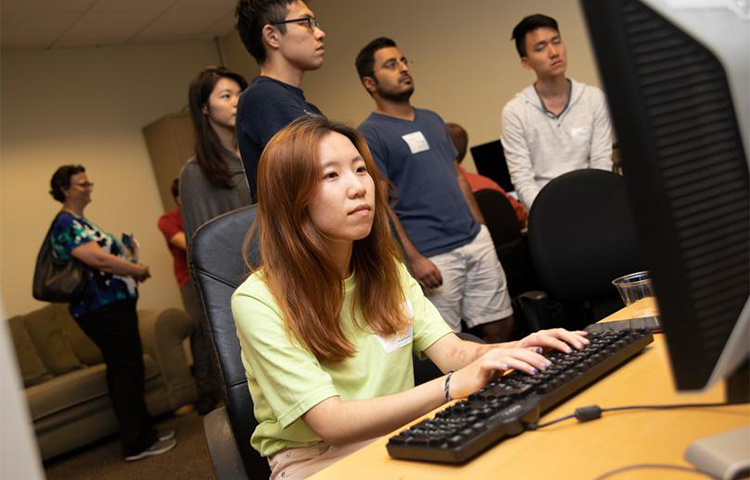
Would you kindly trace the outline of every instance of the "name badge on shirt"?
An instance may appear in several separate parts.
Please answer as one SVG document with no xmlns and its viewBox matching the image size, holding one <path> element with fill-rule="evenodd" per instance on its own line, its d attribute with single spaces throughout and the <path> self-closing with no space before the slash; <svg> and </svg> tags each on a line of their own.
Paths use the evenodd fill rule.
<svg viewBox="0 0 750 480">
<path fill-rule="evenodd" d="M 402 333 L 388 337 L 383 337 L 374 333 L 375 337 L 384 349 L 386 353 L 390 353 L 412 343 L 413 341 L 413 322 L 411 323 L 406 331 Z M 413 310 L 411 304 L 411 302 L 407 301 L 405 306 L 407 315 L 411 320 L 413 317 Z"/>
<path fill-rule="evenodd" d="M 588 134 L 588 128 L 584 126 L 580 127 L 575 127 L 570 129 L 571 136 L 576 137 L 580 137 L 587 136 Z"/>
<path fill-rule="evenodd" d="M 408 145 L 412 154 L 416 154 L 430 149 L 428 142 L 420 130 L 409 134 L 403 135 L 402 138 Z"/>
</svg>

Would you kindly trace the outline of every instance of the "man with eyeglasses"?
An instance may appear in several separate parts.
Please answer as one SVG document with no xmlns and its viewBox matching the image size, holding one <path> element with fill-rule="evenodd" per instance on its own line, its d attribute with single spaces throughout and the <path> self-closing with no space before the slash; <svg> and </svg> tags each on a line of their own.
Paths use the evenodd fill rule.
<svg viewBox="0 0 750 480">
<path fill-rule="evenodd" d="M 566 78 L 567 54 L 557 23 L 553 18 L 538 13 L 525 18 L 514 28 L 512 36 L 523 67 L 534 71 L 537 78 L 535 82 L 517 94 L 504 108 L 502 114 L 502 142 L 511 179 L 522 203 L 530 209 L 541 188 L 554 178 L 573 170 L 591 168 L 612 171 L 612 147 L 610 119 L 605 96 L 600 89 Z"/>
<path fill-rule="evenodd" d="M 257 201 L 257 171 L 261 153 L 273 135 L 293 120 L 304 115 L 322 115 L 319 109 L 305 99 L 301 86 L 305 72 L 320 69 L 324 58 L 324 42 L 325 34 L 313 13 L 302 0 L 240 0 L 236 8 L 237 27 L 241 39 L 248 52 L 255 58 L 260 67 L 260 75 L 254 79 L 239 99 L 236 120 L 237 139 L 253 202 Z"/>
<path fill-rule="evenodd" d="M 362 84 L 375 101 L 376 109 L 359 127 L 378 166 L 394 187 L 393 196 L 394 225 L 400 236 L 415 276 L 448 324 L 456 332 L 462 331 L 462 322 L 489 342 L 501 342 L 513 339 L 514 323 L 505 274 L 498 260 L 493 243 L 469 186 L 458 167 L 456 151 L 443 120 L 435 112 L 412 107 L 409 100 L 415 88 L 408 61 L 390 38 L 376 38 L 360 51 L 355 62 Z"/>
</svg>

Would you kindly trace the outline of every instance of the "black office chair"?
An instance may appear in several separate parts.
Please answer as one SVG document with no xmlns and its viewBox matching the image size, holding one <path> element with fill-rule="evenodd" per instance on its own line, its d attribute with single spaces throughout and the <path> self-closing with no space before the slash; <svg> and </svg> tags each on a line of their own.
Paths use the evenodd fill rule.
<svg viewBox="0 0 750 480">
<path fill-rule="evenodd" d="M 250 445 L 250 438 L 257 424 L 240 354 L 240 347 L 230 305 L 231 295 L 249 273 L 243 262 L 241 248 L 246 233 L 255 218 L 257 206 L 251 205 L 222 215 L 204 224 L 196 231 L 190 249 L 190 268 L 204 307 L 208 335 L 222 379 L 226 406 L 218 408 L 204 417 L 204 429 L 215 476 L 219 480 L 267 479 L 271 473 L 268 464 Z M 430 360 L 420 360 L 414 355 L 414 371 L 416 385 L 443 374 Z M 260 261 L 257 238 L 250 242 L 248 253 L 254 266 Z M 461 333 L 462 338 L 482 343 L 477 337 Z"/>
<path fill-rule="evenodd" d="M 576 328 L 595 322 L 621 308 L 623 304 L 611 281 L 619 276 L 645 269 L 623 178 L 608 171 L 589 169 L 570 172 L 553 180 L 542 189 L 535 200 L 529 215 L 528 236 L 531 255 L 539 283 L 550 299 L 533 294 L 521 296 L 524 313 L 542 328 L 557 326 Z M 559 302 L 561 306 L 557 313 L 546 304 L 549 300 Z"/>
<path fill-rule="evenodd" d="M 483 189 L 475 192 L 475 199 L 484 218 L 497 252 L 498 258 L 505 272 L 510 296 L 514 298 L 524 292 L 537 289 L 536 276 L 529 252 L 527 241 L 510 201 L 500 191 L 489 189 Z"/>
<path fill-rule="evenodd" d="M 215 410 L 204 418 L 204 428 L 215 475 L 219 479 L 267 479 L 270 475 L 269 463 L 250 447 L 250 438 L 257 424 L 242 362 L 240 356 L 240 347 L 230 305 L 231 295 L 249 273 L 242 259 L 241 248 L 245 235 L 255 218 L 257 206 L 251 205 L 222 215 L 201 226 L 194 235 L 190 249 L 190 266 L 197 290 L 203 303 L 209 339 L 223 383 L 225 406 Z M 250 244 L 251 257 L 256 264 L 259 259 L 257 241 Z"/>
</svg>

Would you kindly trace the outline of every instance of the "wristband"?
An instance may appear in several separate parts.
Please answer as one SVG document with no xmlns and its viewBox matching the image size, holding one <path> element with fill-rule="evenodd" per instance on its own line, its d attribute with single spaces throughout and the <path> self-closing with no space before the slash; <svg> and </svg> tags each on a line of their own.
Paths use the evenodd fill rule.
<svg viewBox="0 0 750 480">
<path fill-rule="evenodd" d="M 445 380 L 444 391 L 445 389 L 445 396 L 446 402 L 447 402 L 451 401 L 450 392 L 449 394 L 450 384 L 450 379 L 454 372 L 454 370 L 452 370 L 448 372 L 448 373 Z"/>
</svg>

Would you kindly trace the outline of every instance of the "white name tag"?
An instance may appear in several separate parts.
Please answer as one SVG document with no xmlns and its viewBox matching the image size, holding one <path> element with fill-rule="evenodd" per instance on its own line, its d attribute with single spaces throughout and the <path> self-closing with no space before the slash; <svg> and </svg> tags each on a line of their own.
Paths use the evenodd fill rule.
<svg viewBox="0 0 750 480">
<path fill-rule="evenodd" d="M 571 136 L 576 137 L 582 137 L 588 135 L 588 128 L 583 126 L 581 127 L 575 127 L 570 129 Z"/>
<path fill-rule="evenodd" d="M 409 134 L 403 135 L 402 138 L 408 145 L 412 154 L 416 154 L 430 149 L 428 142 L 420 130 Z"/>
<path fill-rule="evenodd" d="M 412 343 L 413 339 L 413 327 L 411 324 L 405 333 L 384 338 L 378 335 L 375 336 L 384 349 L 386 353 L 390 353 Z"/>
<path fill-rule="evenodd" d="M 403 347 L 412 344 L 413 340 L 413 322 L 412 322 L 405 332 L 385 338 L 378 335 L 374 335 L 384 349 L 386 353 L 390 353 Z M 410 301 L 407 301 L 405 305 L 406 313 L 410 320 L 413 319 L 413 309 Z"/>
</svg>

